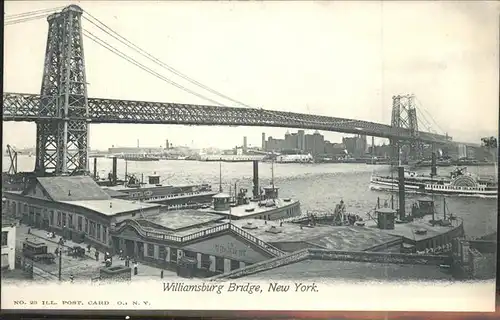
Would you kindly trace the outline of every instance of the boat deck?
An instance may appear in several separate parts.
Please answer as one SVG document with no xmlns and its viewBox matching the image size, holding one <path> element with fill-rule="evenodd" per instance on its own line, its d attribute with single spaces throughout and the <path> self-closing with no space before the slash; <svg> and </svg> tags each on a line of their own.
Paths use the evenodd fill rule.
<svg viewBox="0 0 500 320">
<path fill-rule="evenodd" d="M 452 221 L 452 225 L 448 226 L 432 226 L 428 221 L 432 219 L 432 216 L 426 216 L 421 219 L 415 220 L 411 222 L 407 223 L 394 223 L 394 229 L 390 230 L 384 230 L 376 229 L 391 235 L 404 237 L 412 240 L 419 241 L 429 239 L 434 237 L 448 232 L 454 228 L 458 227 L 461 222 L 457 220 Z M 371 228 L 377 228 L 377 223 L 373 220 L 365 220 L 366 227 Z M 421 229 L 428 231 L 424 234 L 418 234 L 414 231 Z M 439 217 L 434 217 L 437 219 Z"/>
<path fill-rule="evenodd" d="M 212 208 L 200 209 L 201 211 L 223 215 L 229 216 L 230 215 L 239 218 L 243 218 L 255 215 L 262 214 L 284 207 L 297 205 L 300 202 L 297 200 L 292 200 L 288 202 L 284 201 L 284 199 L 275 199 L 275 206 L 269 207 L 263 206 L 259 206 L 259 202 L 251 202 L 247 204 L 237 206 L 225 211 L 217 211 Z M 253 209 L 253 211 L 248 212 L 249 209 Z"/>
<path fill-rule="evenodd" d="M 166 185 L 146 184 L 141 184 L 141 186 L 140 187 L 136 186 L 131 187 L 129 186 L 121 185 L 111 186 L 106 188 L 117 191 L 131 191 L 147 189 L 162 188 L 185 188 L 201 186 L 201 184 L 195 184 L 175 185 Z"/>
</svg>

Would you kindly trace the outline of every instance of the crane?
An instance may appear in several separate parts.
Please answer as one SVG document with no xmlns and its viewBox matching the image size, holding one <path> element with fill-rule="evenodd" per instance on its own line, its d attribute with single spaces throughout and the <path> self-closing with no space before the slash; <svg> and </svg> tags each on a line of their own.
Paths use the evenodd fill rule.
<svg viewBox="0 0 500 320">
<path fill-rule="evenodd" d="M 17 173 L 17 152 L 13 147 L 8 144 L 7 145 L 7 152 L 9 156 L 10 160 L 10 164 L 9 169 L 7 173 L 10 175 L 16 175 Z"/>
</svg>

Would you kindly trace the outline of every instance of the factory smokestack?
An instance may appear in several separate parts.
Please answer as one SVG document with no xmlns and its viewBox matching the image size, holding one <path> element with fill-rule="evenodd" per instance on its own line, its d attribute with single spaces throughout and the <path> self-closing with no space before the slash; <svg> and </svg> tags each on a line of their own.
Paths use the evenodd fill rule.
<svg viewBox="0 0 500 320">
<path fill-rule="evenodd" d="M 436 157 L 436 153 L 434 152 L 432 152 L 431 163 L 431 176 L 436 176 L 437 174 L 437 170 Z"/>
<path fill-rule="evenodd" d="M 112 158 L 112 184 L 115 185 L 116 185 L 117 181 L 117 158 L 116 156 Z"/>
<path fill-rule="evenodd" d="M 404 171 L 404 167 L 400 166 L 398 168 L 399 188 L 399 218 L 400 220 L 404 220 L 405 214 L 405 192 Z"/>
<path fill-rule="evenodd" d="M 97 158 L 94 158 L 93 167 L 93 176 L 95 180 L 97 177 Z"/>
<path fill-rule="evenodd" d="M 253 160 L 253 196 L 254 198 L 258 198 L 259 196 L 259 183 L 258 164 L 258 160 Z"/>
</svg>

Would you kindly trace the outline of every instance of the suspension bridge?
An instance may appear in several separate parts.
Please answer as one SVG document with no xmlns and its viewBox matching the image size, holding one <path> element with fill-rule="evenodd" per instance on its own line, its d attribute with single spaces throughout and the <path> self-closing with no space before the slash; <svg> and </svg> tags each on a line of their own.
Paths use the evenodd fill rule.
<svg viewBox="0 0 500 320">
<path fill-rule="evenodd" d="M 311 129 L 389 138 L 393 147 L 393 156 L 398 157 L 401 144 L 409 144 L 413 154 L 417 155 L 423 144 L 451 144 L 453 139 L 448 135 L 419 130 L 419 124 L 426 118 L 423 114 L 417 118 L 417 113 L 422 111 L 416 107 L 416 99 L 413 95 L 393 96 L 391 125 L 359 120 L 255 108 L 221 93 L 191 78 L 165 63 L 131 42 L 90 13 L 75 5 L 66 7 L 40 10 L 5 17 L 5 26 L 46 18 L 48 22 L 48 32 L 42 83 L 40 94 L 3 92 L 3 121 L 35 122 L 37 127 L 35 172 L 39 174 L 84 174 L 88 172 L 89 124 L 110 123 L 126 123 L 225 126 L 254 126 Z M 193 95 L 208 101 L 210 105 L 197 105 L 161 102 L 122 100 L 88 97 L 83 44 L 84 37 L 159 79 Z M 228 106 L 172 81 L 103 40 L 94 33 L 83 27 L 82 20 L 89 23 L 142 56 L 202 89 L 231 102 L 234 106 Z M 429 120 L 423 125 L 430 131 Z"/>
</svg>

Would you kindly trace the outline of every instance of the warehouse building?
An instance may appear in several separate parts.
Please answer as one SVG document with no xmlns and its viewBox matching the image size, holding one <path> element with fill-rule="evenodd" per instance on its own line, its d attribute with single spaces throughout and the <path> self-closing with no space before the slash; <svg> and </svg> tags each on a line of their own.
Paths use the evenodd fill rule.
<svg viewBox="0 0 500 320">
<path fill-rule="evenodd" d="M 158 204 L 149 204 L 113 198 L 100 187 L 94 180 L 87 176 L 60 176 L 58 177 L 39 177 L 30 182 L 23 192 L 4 192 L 7 210 L 10 215 L 18 218 L 24 223 L 36 228 L 52 231 L 76 242 L 86 242 L 102 250 L 108 250 L 112 244 L 109 232 L 112 223 L 151 212 L 158 213 L 162 206 Z"/>
</svg>

